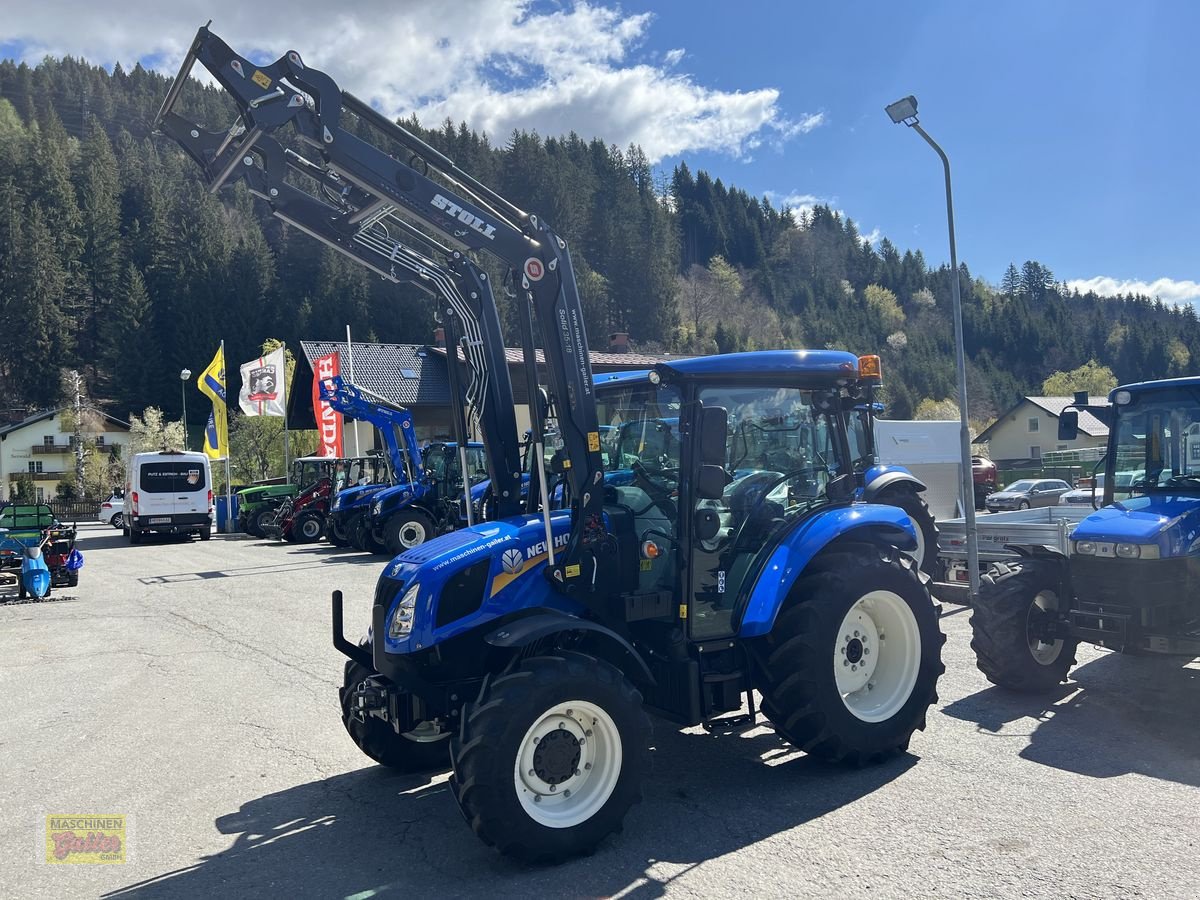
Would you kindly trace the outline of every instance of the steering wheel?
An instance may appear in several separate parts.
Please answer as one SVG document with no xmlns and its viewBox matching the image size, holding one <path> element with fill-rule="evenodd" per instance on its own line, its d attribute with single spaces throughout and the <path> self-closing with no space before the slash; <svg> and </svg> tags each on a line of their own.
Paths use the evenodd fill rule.
<svg viewBox="0 0 1200 900">
<path fill-rule="evenodd" d="M 652 475 L 658 475 L 678 482 L 679 467 L 673 467 L 654 469 L 647 468 L 640 460 L 635 460 L 630 464 L 636 482 L 642 487 L 650 498 L 653 505 L 658 507 L 669 518 L 673 518 L 676 512 L 675 505 L 672 499 L 672 491 L 653 480 Z M 670 473 L 675 473 L 673 478 Z"/>
<path fill-rule="evenodd" d="M 807 467 L 782 474 L 768 482 L 764 487 L 758 483 L 746 486 L 747 489 L 753 487 L 761 491 L 760 496 L 760 503 L 765 501 L 767 497 L 776 487 L 795 476 L 814 471 L 813 467 Z M 737 549 L 745 531 L 753 516 L 747 513 L 739 525 L 732 538 L 726 553 L 733 554 Z M 755 473 L 762 475 L 767 475 L 773 473 Z M 746 477 L 753 478 L 754 474 Z"/>
</svg>

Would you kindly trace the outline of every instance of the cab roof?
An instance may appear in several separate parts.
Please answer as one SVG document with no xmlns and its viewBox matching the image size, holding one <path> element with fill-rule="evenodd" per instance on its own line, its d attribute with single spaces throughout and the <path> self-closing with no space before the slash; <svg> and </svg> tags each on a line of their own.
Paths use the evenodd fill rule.
<svg viewBox="0 0 1200 900">
<path fill-rule="evenodd" d="M 807 377 L 822 383 L 844 378 L 858 379 L 858 357 L 850 352 L 831 350 L 768 350 L 736 353 L 661 362 L 654 367 L 664 379 L 678 380 L 716 377 L 723 378 L 741 376 L 753 381 L 803 379 Z"/>
<path fill-rule="evenodd" d="M 1130 384 L 1120 385 L 1109 393 L 1109 400 L 1114 403 L 1117 391 L 1128 391 L 1132 393 L 1139 393 L 1148 391 L 1178 387 L 1193 388 L 1200 387 L 1200 376 L 1192 376 L 1169 379 L 1161 379 Z"/>
</svg>

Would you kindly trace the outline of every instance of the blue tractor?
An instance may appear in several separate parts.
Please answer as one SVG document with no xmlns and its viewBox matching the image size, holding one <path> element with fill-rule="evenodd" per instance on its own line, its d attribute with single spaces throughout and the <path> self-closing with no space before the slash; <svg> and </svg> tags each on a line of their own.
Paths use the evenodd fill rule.
<svg viewBox="0 0 1200 900">
<path fill-rule="evenodd" d="M 478 837 L 522 861 L 553 861 L 589 851 L 620 826 L 650 773 L 651 713 L 668 727 L 757 722 L 756 695 L 779 734 L 810 755 L 856 766 L 904 753 L 935 700 L 943 638 L 926 580 L 909 556 L 918 544 L 911 518 L 897 507 L 861 502 L 845 412 L 865 400 L 863 363 L 845 351 L 780 350 L 664 362 L 621 390 L 598 392 L 593 381 L 584 317 L 567 244 L 542 218 L 521 209 L 290 52 L 271 64 L 256 65 L 201 27 L 155 122 L 200 166 L 211 189 L 242 182 L 279 217 L 391 281 L 415 284 L 432 294 L 444 324 L 452 380 L 461 357 L 470 376 L 464 404 L 453 403 L 456 442 L 463 451 L 468 410 L 483 440 L 495 519 L 442 535 L 397 555 L 379 574 L 366 639 L 345 637 L 342 593 L 332 595 L 333 643 L 348 658 L 340 695 L 342 723 L 352 740 L 373 760 L 403 771 L 453 768 L 449 791 Z M 531 478 L 525 491 L 512 388 L 492 279 L 474 255 L 498 258 L 520 335 L 527 397 L 548 399 L 531 405 Z M 207 130 L 172 111 L 196 60 L 229 94 L 241 118 Z M 601 425 L 657 433 L 626 460 L 630 483 L 606 484 Z M 555 434 L 546 476 L 548 434 Z"/>
<path fill-rule="evenodd" d="M 461 454 L 458 443 L 435 441 L 419 451 L 422 476 L 410 482 L 395 485 L 373 495 L 367 515 L 359 519 L 352 540 L 358 549 L 391 556 L 416 547 L 430 538 L 468 523 L 477 517 L 467 518 L 463 489 L 470 490 L 472 511 L 480 511 L 489 484 L 485 451 L 481 443 L 468 443 Z M 463 474 L 464 460 L 466 468 L 465 480 Z"/>
<path fill-rule="evenodd" d="M 369 516 L 372 500 L 381 492 L 392 487 L 414 491 L 424 478 L 424 466 L 421 453 L 417 446 L 414 422 L 409 411 L 359 386 L 351 384 L 338 375 L 319 381 L 320 397 L 340 413 L 373 424 L 381 435 L 388 467 L 388 480 L 345 486 L 334 495 L 326 528 L 326 538 L 335 546 L 345 546 L 351 543 L 363 520 Z"/>
<path fill-rule="evenodd" d="M 1102 493 L 1092 499 L 1096 511 L 1079 522 L 1070 536 L 1068 555 L 1046 546 L 1008 546 L 1020 555 L 1016 562 L 995 564 L 984 578 L 972 618 L 973 646 L 979 668 L 994 684 L 1020 691 L 1051 691 L 1067 678 L 1080 640 L 1129 654 L 1158 653 L 1200 657 L 1200 378 L 1192 377 L 1130 384 L 1111 391 L 1108 405 L 1089 405 L 1086 393 L 1077 394 L 1074 405 L 1059 416 L 1059 441 L 1077 438 L 1079 410 L 1086 410 L 1109 424 Z"/>
</svg>

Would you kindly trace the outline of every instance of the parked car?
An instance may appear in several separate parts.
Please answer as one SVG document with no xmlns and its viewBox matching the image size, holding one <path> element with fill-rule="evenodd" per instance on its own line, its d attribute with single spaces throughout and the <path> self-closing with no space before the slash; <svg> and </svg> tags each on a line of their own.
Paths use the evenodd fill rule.
<svg viewBox="0 0 1200 900">
<path fill-rule="evenodd" d="M 102 502 L 98 514 L 98 518 L 101 523 L 109 524 L 118 529 L 122 529 L 124 525 L 123 496 L 120 492 L 115 492 L 108 499 Z"/>
<path fill-rule="evenodd" d="M 1061 495 L 1071 490 L 1067 482 L 1059 479 L 1021 479 L 1006 486 L 1003 490 L 988 495 L 985 502 L 986 508 L 991 512 L 1003 510 L 1024 509 L 1057 505 Z"/>
<path fill-rule="evenodd" d="M 1083 505 L 1092 506 L 1094 496 L 1096 503 L 1100 505 L 1103 501 L 1104 483 L 1104 473 L 1098 473 L 1095 477 L 1095 490 L 1090 486 L 1083 486 L 1077 487 L 1061 495 L 1059 499 L 1059 505 Z"/>
<path fill-rule="evenodd" d="M 994 462 L 984 457 L 978 456 L 972 456 L 971 461 L 974 487 L 975 503 L 977 509 L 983 508 L 987 495 L 995 491 L 997 475 L 997 468 Z"/>
</svg>

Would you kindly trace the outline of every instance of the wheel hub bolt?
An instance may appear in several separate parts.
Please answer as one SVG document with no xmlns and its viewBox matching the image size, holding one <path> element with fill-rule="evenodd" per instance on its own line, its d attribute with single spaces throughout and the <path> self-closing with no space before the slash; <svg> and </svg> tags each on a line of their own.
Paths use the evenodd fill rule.
<svg viewBox="0 0 1200 900">
<path fill-rule="evenodd" d="M 850 665 L 849 660 L 843 660 L 843 666 L 846 666 Z"/>
<path fill-rule="evenodd" d="M 550 792 L 552 793 L 556 791 L 556 786 L 552 784 L 551 786 L 550 784 Z"/>
<path fill-rule="evenodd" d="M 869 648 L 864 648 L 863 652 L 864 656 L 869 655 L 871 651 L 870 650 Z"/>
<path fill-rule="evenodd" d="M 584 768 L 586 769 L 584 770 L 591 770 L 592 766 L 590 762 L 585 764 Z"/>
<path fill-rule="evenodd" d="M 564 798 L 569 798 L 570 794 L 571 793 L 569 789 L 564 791 Z"/>
<path fill-rule="evenodd" d="M 860 637 L 860 632 L 857 630 L 855 630 L 854 633 L 854 637 L 856 638 Z"/>
<path fill-rule="evenodd" d="M 536 803 L 540 803 L 543 797 L 539 794 L 535 794 L 534 801 Z"/>
<path fill-rule="evenodd" d="M 578 768 L 573 773 L 575 777 L 577 777 L 581 776 L 581 772 Z"/>
<path fill-rule="evenodd" d="M 571 709 L 566 709 L 566 714 L 568 717 L 573 715 L 573 710 Z"/>
<path fill-rule="evenodd" d="M 535 776 L 536 774 L 534 769 L 530 769 L 528 772 L 529 776 Z"/>
<path fill-rule="evenodd" d="M 591 729 L 587 729 L 585 732 L 585 735 L 590 737 L 593 733 Z"/>
<path fill-rule="evenodd" d="M 533 743 L 536 745 L 540 742 L 540 738 L 536 735 L 533 739 Z"/>
</svg>

